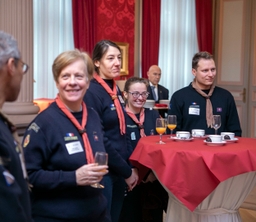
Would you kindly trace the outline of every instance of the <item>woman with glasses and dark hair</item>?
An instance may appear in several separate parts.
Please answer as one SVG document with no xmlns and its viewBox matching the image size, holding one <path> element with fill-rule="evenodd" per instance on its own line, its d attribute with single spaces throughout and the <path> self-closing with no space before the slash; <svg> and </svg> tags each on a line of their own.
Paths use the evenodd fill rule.
<svg viewBox="0 0 256 222">
<path fill-rule="evenodd" d="M 90 57 L 84 52 L 77 50 L 66 51 L 57 56 L 52 66 L 53 76 L 58 90 L 58 94 L 54 102 L 37 116 L 28 127 L 25 133 L 23 143 L 25 157 L 27 170 L 32 188 L 31 198 L 32 202 L 32 211 L 34 222 L 110 222 L 110 216 L 107 209 L 107 201 L 103 194 L 101 189 L 96 189 L 91 186 L 101 181 L 103 177 L 108 171 L 108 165 L 98 165 L 94 163 L 94 156 L 97 151 L 101 152 L 105 152 L 103 140 L 103 134 L 99 117 L 97 113 L 83 102 L 83 98 L 89 86 L 89 83 L 93 73 L 94 67 Z"/>
<path fill-rule="evenodd" d="M 140 222 L 142 221 L 163 222 L 163 210 L 167 207 L 168 194 L 157 180 L 152 172 L 149 172 L 147 176 L 141 184 L 136 186 L 132 191 L 126 193 L 119 221 L 122 222 Z M 136 77 L 131 77 L 126 81 L 124 89 L 124 95 L 126 107 L 126 111 L 129 116 L 126 123 L 127 127 L 127 133 L 131 141 L 134 150 L 140 138 L 143 137 L 157 134 L 155 129 L 156 119 L 160 117 L 158 112 L 152 109 L 144 108 L 143 107 L 149 94 L 147 91 L 148 83 L 147 79 Z"/>
<path fill-rule="evenodd" d="M 119 217 L 122 206 L 126 184 L 131 191 L 136 184 L 138 179 L 137 171 L 133 169 L 129 162 L 129 157 L 132 151 L 130 140 L 126 133 L 126 114 L 124 111 L 124 103 L 121 92 L 113 78 L 120 76 L 121 62 L 121 50 L 114 42 L 107 40 L 102 40 L 95 45 L 93 52 L 93 60 L 95 71 L 93 78 L 90 83 L 90 86 L 84 98 L 84 102 L 95 109 L 98 113 L 101 119 L 102 127 L 104 131 L 104 143 L 109 159 L 109 173 L 104 178 L 104 187 L 103 192 L 109 202 L 108 204 L 108 208 L 111 214 L 112 222 L 118 222 Z"/>
</svg>

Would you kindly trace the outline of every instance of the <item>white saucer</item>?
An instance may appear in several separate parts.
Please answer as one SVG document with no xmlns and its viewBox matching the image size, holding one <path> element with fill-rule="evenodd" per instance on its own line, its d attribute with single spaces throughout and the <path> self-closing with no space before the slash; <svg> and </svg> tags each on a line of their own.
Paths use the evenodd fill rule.
<svg viewBox="0 0 256 222">
<path fill-rule="evenodd" d="M 175 137 L 170 138 L 177 141 L 181 141 L 188 142 L 194 140 L 194 138 L 184 139 L 182 139 Z"/>
<path fill-rule="evenodd" d="M 209 146 L 221 146 L 227 143 L 226 141 L 216 142 L 207 142 L 205 139 L 204 142 L 205 143 Z"/>
<path fill-rule="evenodd" d="M 193 135 L 195 136 L 192 135 L 193 138 L 203 139 L 209 137 L 206 135 L 202 136 L 198 135 Z"/>
<path fill-rule="evenodd" d="M 233 143 L 238 141 L 238 138 L 234 138 L 233 140 L 222 140 L 225 141 L 228 143 Z"/>
</svg>

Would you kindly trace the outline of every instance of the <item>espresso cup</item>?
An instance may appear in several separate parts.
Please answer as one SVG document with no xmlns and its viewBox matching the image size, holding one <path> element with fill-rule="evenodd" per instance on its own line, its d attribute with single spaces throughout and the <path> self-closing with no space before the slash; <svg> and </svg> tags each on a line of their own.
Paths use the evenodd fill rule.
<svg viewBox="0 0 256 222">
<path fill-rule="evenodd" d="M 191 133 L 192 131 L 192 136 L 197 137 L 203 137 L 205 134 L 205 130 L 201 129 L 192 129 Z"/>
<path fill-rule="evenodd" d="M 222 138 L 221 135 L 208 135 L 209 139 L 210 137 L 211 142 L 216 143 L 222 142 Z"/>
<path fill-rule="evenodd" d="M 190 132 L 186 131 L 177 131 L 176 133 L 176 137 L 179 139 L 189 139 L 190 137 Z"/>
<path fill-rule="evenodd" d="M 231 132 L 221 132 L 221 136 L 223 141 L 226 140 L 234 140 L 235 136 L 235 134 Z"/>
</svg>

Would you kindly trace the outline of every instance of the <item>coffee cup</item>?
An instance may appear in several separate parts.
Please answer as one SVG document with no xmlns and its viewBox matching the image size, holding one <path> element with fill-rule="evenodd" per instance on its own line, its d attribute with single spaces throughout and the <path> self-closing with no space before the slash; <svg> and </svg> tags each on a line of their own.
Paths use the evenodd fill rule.
<svg viewBox="0 0 256 222">
<path fill-rule="evenodd" d="M 201 129 L 192 129 L 191 133 L 192 131 L 192 136 L 195 137 L 203 137 L 205 134 L 205 130 Z"/>
<path fill-rule="evenodd" d="M 186 131 L 177 131 L 176 133 L 176 137 L 179 139 L 189 139 L 190 137 L 190 132 Z"/>
<path fill-rule="evenodd" d="M 222 142 L 222 138 L 221 135 L 208 135 L 209 141 L 207 138 L 206 142 L 207 141 L 215 143 L 219 143 Z"/>
<path fill-rule="evenodd" d="M 223 141 L 226 140 L 234 140 L 235 136 L 236 135 L 232 132 L 221 132 L 221 136 Z"/>
</svg>

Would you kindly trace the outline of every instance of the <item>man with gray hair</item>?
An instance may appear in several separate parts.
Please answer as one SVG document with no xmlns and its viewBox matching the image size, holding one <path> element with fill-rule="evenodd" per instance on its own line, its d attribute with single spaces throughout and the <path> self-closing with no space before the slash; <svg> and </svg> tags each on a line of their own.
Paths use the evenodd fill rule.
<svg viewBox="0 0 256 222">
<path fill-rule="evenodd" d="M 0 220 L 3 222 L 12 222 L 16 221 L 23 222 L 31 222 L 31 210 L 26 170 L 25 169 L 23 153 L 18 138 L 15 126 L 13 125 L 1 111 L 1 110 L 5 101 L 11 102 L 16 100 L 20 91 L 20 87 L 23 76 L 28 70 L 28 65 L 23 62 L 18 49 L 16 40 L 10 35 L 0 30 L 0 207 Z"/>
</svg>

